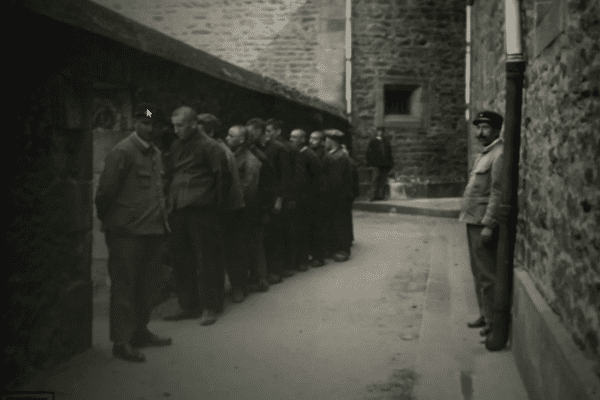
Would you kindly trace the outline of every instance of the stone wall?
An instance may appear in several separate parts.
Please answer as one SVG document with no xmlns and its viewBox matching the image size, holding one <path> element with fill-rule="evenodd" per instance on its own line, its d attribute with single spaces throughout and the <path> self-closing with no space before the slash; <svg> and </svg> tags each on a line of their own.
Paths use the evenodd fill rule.
<svg viewBox="0 0 600 400">
<path fill-rule="evenodd" d="M 416 84 L 422 86 L 419 123 L 392 123 L 387 130 L 393 137 L 392 143 L 397 175 L 405 179 L 438 182 L 462 181 L 466 180 L 467 154 L 467 131 L 465 121 L 464 77 L 465 71 L 465 1 L 355 0 L 353 4 L 352 46 L 353 58 L 352 100 L 355 153 L 358 159 L 363 162 L 368 142 L 373 135 L 379 118 L 377 108 L 382 104 L 381 84 L 387 83 Z"/>
<path fill-rule="evenodd" d="M 243 68 L 259 73 L 345 109 L 344 90 L 344 70 L 345 0 L 220 0 L 216 1 L 142 0 L 133 1 L 117 0 L 94 0 L 94 1 L 141 23 Z"/>
<path fill-rule="evenodd" d="M 523 2 L 522 19 L 524 50 L 527 61 L 523 100 L 520 165 L 518 234 L 515 253 L 515 265 L 526 269 L 544 298 L 559 317 L 575 343 L 587 356 L 599 362 L 600 315 L 600 183 L 600 8 L 597 1 L 591 0 L 538 2 L 528 0 Z M 480 108 L 489 108 L 504 113 L 504 17 L 503 2 L 475 2 L 473 9 L 473 71 L 471 116 Z M 472 142 L 470 148 L 472 158 L 481 149 Z"/>
<path fill-rule="evenodd" d="M 347 129 L 347 120 L 288 97 L 263 93 L 242 87 L 106 38 L 15 6 L 10 18 L 30 27 L 31 34 L 8 49 L 20 62 L 11 65 L 9 88 L 9 133 L 6 153 L 9 157 L 9 222 L 7 235 L 8 259 L 4 322 L 7 335 L 4 351 L 4 385 L 14 387 L 41 371 L 91 346 L 92 306 L 92 285 L 90 271 L 93 249 L 103 240 L 93 209 L 93 175 L 101 172 L 104 155 L 111 145 L 131 132 L 131 110 L 137 103 L 145 101 L 155 102 L 169 113 L 180 105 L 189 104 L 201 112 L 211 112 L 221 119 L 225 127 L 245 122 L 252 117 L 275 117 L 286 121 L 286 132 L 299 126 L 307 130 L 327 128 Z M 118 25 L 116 20 L 110 22 L 121 32 L 135 33 L 134 26 Z M 196 57 L 207 56 L 194 49 Z"/>
</svg>

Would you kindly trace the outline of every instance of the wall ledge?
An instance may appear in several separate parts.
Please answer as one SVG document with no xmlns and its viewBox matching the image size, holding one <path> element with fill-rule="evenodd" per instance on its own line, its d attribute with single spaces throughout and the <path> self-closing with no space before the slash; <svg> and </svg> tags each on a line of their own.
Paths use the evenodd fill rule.
<svg viewBox="0 0 600 400">
<path fill-rule="evenodd" d="M 532 400 L 591 400 L 600 398 L 600 381 L 594 374 L 594 361 L 587 359 L 575 345 L 571 337 L 557 316 L 544 300 L 527 271 L 521 268 L 515 268 L 514 279 L 512 337 L 512 347 L 520 374 Z"/>
</svg>

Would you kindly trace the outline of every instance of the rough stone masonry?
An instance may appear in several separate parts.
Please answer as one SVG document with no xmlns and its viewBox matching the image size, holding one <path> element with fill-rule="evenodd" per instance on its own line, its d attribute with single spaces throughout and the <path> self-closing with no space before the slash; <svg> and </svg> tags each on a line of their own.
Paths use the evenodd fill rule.
<svg viewBox="0 0 600 400">
<path fill-rule="evenodd" d="M 564 7 L 565 13 L 544 13 L 539 1 L 527 0 L 523 2 L 523 24 L 524 50 L 527 61 L 523 98 L 524 102 L 521 131 L 518 234 L 515 253 L 515 265 L 526 269 L 547 302 L 560 317 L 577 346 L 600 363 L 599 349 L 600 329 L 600 151 L 600 9 L 597 0 L 561 1 L 550 2 L 550 8 Z M 473 12 L 473 58 L 472 111 L 484 107 L 503 112 L 505 99 L 504 46 L 504 17 L 503 2 L 476 2 Z M 477 144 L 471 142 L 471 155 L 475 156 L 479 149 Z M 556 35 L 546 37 L 555 28 Z M 540 29 L 549 22 L 551 28 Z"/>
</svg>

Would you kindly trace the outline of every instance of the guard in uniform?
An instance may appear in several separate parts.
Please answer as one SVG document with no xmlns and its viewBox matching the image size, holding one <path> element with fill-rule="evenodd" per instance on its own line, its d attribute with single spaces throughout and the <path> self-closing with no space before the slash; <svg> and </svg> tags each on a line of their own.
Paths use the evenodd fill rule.
<svg viewBox="0 0 600 400">
<path fill-rule="evenodd" d="M 107 156 L 95 198 L 98 217 L 102 224 L 109 253 L 108 270 L 111 281 L 110 320 L 110 338 L 113 343 L 113 355 L 128 361 L 143 362 L 146 358 L 135 347 L 171 345 L 171 339 L 159 337 L 148 330 L 147 326 L 159 289 L 156 285 L 161 280 L 161 258 L 166 232 L 169 228 L 163 188 L 163 168 L 160 151 L 155 144 L 159 141 L 166 121 L 163 111 L 152 105 L 142 104 L 135 111 L 135 131 L 115 146 Z"/>
<path fill-rule="evenodd" d="M 501 174 L 503 159 L 503 142 L 500 136 L 503 120 L 501 115 L 492 111 L 483 111 L 478 113 L 472 124 L 476 126 L 476 137 L 480 142 L 483 148 L 475 161 L 469 180 L 464 193 L 459 220 L 466 223 L 471 266 L 475 284 L 475 289 L 481 317 L 467 325 L 471 328 L 483 328 L 480 333 L 483 337 L 491 332 L 493 325 L 493 309 L 494 287 L 496 268 L 496 258 L 498 243 L 498 213 L 503 186 L 501 180 Z"/>
</svg>

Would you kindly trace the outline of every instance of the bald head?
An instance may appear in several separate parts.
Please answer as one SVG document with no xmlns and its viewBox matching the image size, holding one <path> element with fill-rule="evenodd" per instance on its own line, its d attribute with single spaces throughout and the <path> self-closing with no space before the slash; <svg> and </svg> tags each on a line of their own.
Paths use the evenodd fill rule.
<svg viewBox="0 0 600 400">
<path fill-rule="evenodd" d="M 316 148 L 323 145 L 324 140 L 324 136 L 323 132 L 319 131 L 315 131 L 311 133 L 309 141 L 311 148 Z"/>
<path fill-rule="evenodd" d="M 184 139 L 188 137 L 193 133 L 197 131 L 197 114 L 195 110 L 188 106 L 184 106 L 176 109 L 172 114 L 171 121 L 173 125 L 175 133 L 180 139 Z"/>
<path fill-rule="evenodd" d="M 300 129 L 293 129 L 290 135 L 290 142 L 296 147 L 300 149 L 304 147 L 306 144 L 306 133 L 304 130 Z"/>
</svg>

